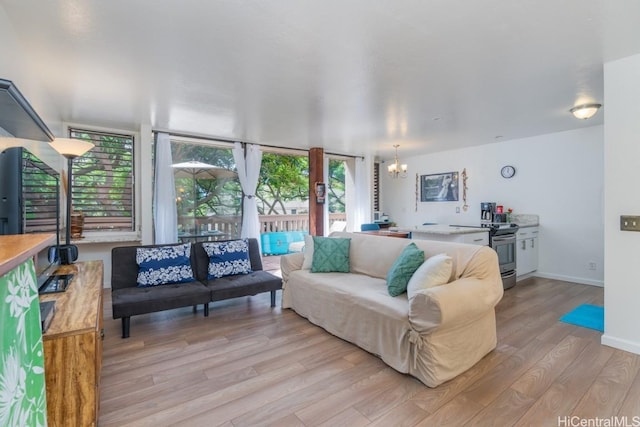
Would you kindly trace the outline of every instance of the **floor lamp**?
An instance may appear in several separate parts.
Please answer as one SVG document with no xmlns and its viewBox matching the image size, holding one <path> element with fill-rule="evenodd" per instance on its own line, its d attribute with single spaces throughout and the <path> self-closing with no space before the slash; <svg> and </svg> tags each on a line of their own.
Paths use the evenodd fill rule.
<svg viewBox="0 0 640 427">
<path fill-rule="evenodd" d="M 71 216 L 72 194 L 72 168 L 74 159 L 83 155 L 94 147 L 94 144 L 80 139 L 57 138 L 50 143 L 51 147 L 67 159 L 67 186 L 66 209 L 66 234 L 65 245 L 60 245 L 59 252 L 61 264 L 71 264 L 78 259 L 78 251 L 77 246 L 71 244 Z"/>
</svg>

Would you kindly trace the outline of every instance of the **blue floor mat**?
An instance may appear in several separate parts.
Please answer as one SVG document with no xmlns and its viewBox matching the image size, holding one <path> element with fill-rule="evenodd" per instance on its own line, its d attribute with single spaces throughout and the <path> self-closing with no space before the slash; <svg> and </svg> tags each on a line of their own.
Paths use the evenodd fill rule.
<svg viewBox="0 0 640 427">
<path fill-rule="evenodd" d="M 562 316 L 559 320 L 563 322 L 599 331 L 604 333 L 604 308 L 602 307 L 588 304 L 584 304 L 579 306 L 570 312 Z"/>
</svg>

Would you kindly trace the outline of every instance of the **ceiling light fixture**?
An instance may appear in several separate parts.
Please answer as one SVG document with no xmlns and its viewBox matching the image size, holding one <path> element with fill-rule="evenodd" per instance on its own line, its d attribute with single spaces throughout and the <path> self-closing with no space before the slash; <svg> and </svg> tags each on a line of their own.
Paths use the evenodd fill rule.
<svg viewBox="0 0 640 427">
<path fill-rule="evenodd" d="M 395 151 L 395 156 L 394 163 L 388 166 L 388 170 L 389 174 L 393 179 L 397 179 L 398 177 L 402 178 L 406 178 L 408 169 L 407 164 L 400 164 L 398 159 L 397 150 L 399 146 L 398 144 L 394 145 Z"/>
<path fill-rule="evenodd" d="M 594 116 L 602 105 L 597 103 L 593 103 L 589 104 L 585 104 L 573 107 L 569 111 L 573 114 L 575 118 L 586 120 Z"/>
</svg>

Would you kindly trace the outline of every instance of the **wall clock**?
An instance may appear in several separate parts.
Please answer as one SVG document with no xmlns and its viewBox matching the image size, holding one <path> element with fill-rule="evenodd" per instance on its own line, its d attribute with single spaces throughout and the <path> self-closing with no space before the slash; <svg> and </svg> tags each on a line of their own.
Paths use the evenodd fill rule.
<svg viewBox="0 0 640 427">
<path fill-rule="evenodd" d="M 510 165 L 505 165 L 507 166 L 502 167 L 501 172 L 502 177 L 505 178 L 512 178 L 515 174 L 516 170 L 515 167 L 514 167 Z"/>
</svg>

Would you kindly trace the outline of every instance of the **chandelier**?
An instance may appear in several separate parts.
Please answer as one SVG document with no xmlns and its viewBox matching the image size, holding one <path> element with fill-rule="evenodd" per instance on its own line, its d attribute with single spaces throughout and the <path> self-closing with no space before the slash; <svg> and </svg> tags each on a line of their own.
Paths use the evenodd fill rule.
<svg viewBox="0 0 640 427">
<path fill-rule="evenodd" d="M 389 174 L 393 179 L 397 179 L 398 177 L 402 178 L 406 178 L 408 169 L 407 164 L 400 164 L 398 159 L 397 150 L 399 146 L 398 144 L 394 145 L 395 151 L 395 156 L 394 163 L 388 166 L 388 170 Z"/>
</svg>

